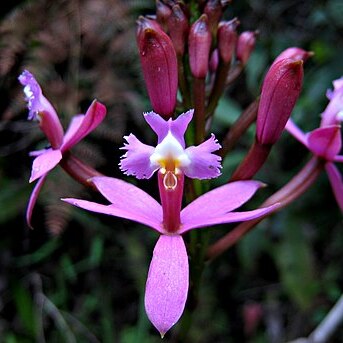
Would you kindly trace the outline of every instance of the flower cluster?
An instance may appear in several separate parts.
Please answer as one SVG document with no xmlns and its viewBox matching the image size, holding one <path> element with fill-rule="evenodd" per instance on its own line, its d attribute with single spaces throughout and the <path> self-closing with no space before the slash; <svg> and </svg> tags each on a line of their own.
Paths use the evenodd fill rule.
<svg viewBox="0 0 343 343">
<path fill-rule="evenodd" d="M 224 149 L 209 129 L 219 100 L 225 88 L 235 80 L 248 62 L 255 45 L 257 32 L 247 31 L 238 34 L 239 21 L 235 18 L 229 21 L 221 20 L 227 1 L 203 1 L 198 4 L 197 11 L 181 2 L 175 1 L 157 1 L 156 16 L 140 17 L 138 21 L 137 40 L 142 69 L 153 111 L 144 114 L 145 121 L 157 136 L 156 145 L 143 144 L 133 133 L 124 137 L 125 141 L 119 167 L 124 174 L 141 179 L 149 179 L 156 173 L 160 199 L 160 203 L 138 187 L 122 180 L 101 175 L 89 169 L 80 161 L 73 165 L 70 149 L 99 125 L 106 115 L 106 108 L 95 100 L 84 115 L 74 116 L 68 129 L 65 133 L 55 110 L 43 94 L 41 88 L 33 76 L 26 70 L 20 75 L 19 80 L 23 86 L 29 110 L 29 119 L 36 119 L 50 144 L 49 148 L 31 153 L 34 158 L 30 182 L 38 180 L 30 198 L 27 211 L 27 221 L 30 226 L 32 211 L 41 188 L 49 172 L 59 164 L 77 180 L 98 190 L 110 203 L 104 204 L 80 199 L 64 198 L 65 202 L 86 210 L 127 219 L 143 224 L 157 232 L 159 237 L 155 246 L 146 283 L 145 306 L 147 315 L 162 337 L 180 318 L 185 308 L 190 283 L 189 276 L 189 253 L 182 235 L 192 230 L 220 224 L 250 221 L 255 225 L 259 220 L 294 200 L 294 185 L 299 185 L 299 179 L 272 195 L 260 208 L 244 211 L 237 210 L 251 198 L 264 184 L 252 179 L 265 162 L 272 147 L 278 140 L 285 128 L 309 149 L 317 158 L 313 168 L 326 167 L 339 207 L 343 210 L 343 185 L 342 178 L 334 163 L 343 161 L 343 156 L 339 155 L 342 146 L 340 126 L 343 116 L 343 79 L 335 80 L 333 91 L 327 92 L 330 102 L 323 114 L 320 127 L 306 135 L 289 119 L 302 89 L 304 63 L 312 54 L 295 46 L 284 51 L 274 61 L 267 72 L 263 82 L 260 96 L 232 127 L 224 142 L 226 146 L 232 146 L 239 137 L 256 120 L 255 140 L 246 156 L 234 172 L 230 181 L 219 187 L 206 192 L 200 187 L 196 190 L 194 179 L 202 180 L 217 178 L 221 173 L 221 162 L 228 148 Z M 192 191 L 187 194 L 187 204 L 183 209 L 185 181 Z M 297 192 L 298 197 L 311 183 L 314 178 Z"/>
<path fill-rule="evenodd" d="M 184 134 L 194 112 L 189 110 L 174 120 L 165 121 L 162 117 L 153 112 L 145 114 L 145 119 L 158 136 L 158 143 L 155 148 L 142 143 L 133 135 L 126 137 L 128 143 L 123 147 L 127 151 L 120 163 L 121 168 L 126 174 L 149 179 L 156 170 L 158 174 L 160 196 L 162 206 L 146 193 L 135 186 L 117 179 L 105 177 L 96 177 L 92 179 L 99 191 L 111 204 L 107 205 L 76 199 L 63 199 L 71 204 L 88 210 L 133 220 L 144 224 L 158 231 L 161 235 L 155 247 L 146 285 L 145 306 L 148 317 L 163 336 L 179 319 L 183 311 L 187 297 L 189 280 L 188 255 L 181 235 L 190 230 L 217 224 L 230 223 L 258 218 L 274 210 L 276 206 L 243 212 L 232 212 L 250 199 L 251 197 L 263 184 L 257 181 L 239 181 L 227 184 L 202 195 L 181 210 L 184 176 L 201 179 L 217 177 L 220 173 L 220 158 L 212 153 L 220 147 L 213 136 L 198 146 L 185 147 Z"/>
<path fill-rule="evenodd" d="M 328 90 L 327 95 L 330 101 L 322 115 L 320 127 L 306 134 L 300 130 L 298 126 L 290 119 L 287 123 L 286 128 L 294 137 L 304 145 L 316 156 L 324 161 L 326 170 L 331 184 L 334 195 L 341 210 L 343 213 L 343 183 L 342 176 L 337 168 L 334 164 L 334 162 L 343 162 L 343 155 L 339 155 L 342 147 L 341 128 L 340 124 L 343 120 L 343 78 L 333 81 L 334 91 Z"/>
<path fill-rule="evenodd" d="M 27 209 L 26 217 L 28 225 L 31 227 L 31 220 L 32 212 L 39 194 L 48 174 L 53 168 L 59 164 L 63 157 L 63 155 L 92 131 L 102 122 L 106 114 L 106 110 L 105 106 L 95 100 L 90 106 L 85 115 L 82 114 L 74 116 L 66 132 L 64 133 L 62 125 L 54 108 L 43 94 L 40 86 L 32 74 L 28 71 L 24 71 L 19 77 L 19 81 L 24 87 L 24 93 L 28 104 L 29 114 L 28 119 L 38 121 L 41 129 L 47 137 L 51 147 L 43 150 L 31 152 L 31 156 L 35 156 L 31 172 L 30 183 L 38 179 L 38 181 L 32 192 Z"/>
</svg>

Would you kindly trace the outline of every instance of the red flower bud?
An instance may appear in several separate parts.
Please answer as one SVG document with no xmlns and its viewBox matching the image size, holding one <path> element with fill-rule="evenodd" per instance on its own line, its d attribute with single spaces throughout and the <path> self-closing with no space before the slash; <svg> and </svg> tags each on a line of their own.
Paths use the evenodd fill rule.
<svg viewBox="0 0 343 343">
<path fill-rule="evenodd" d="M 137 40 L 143 73 L 146 84 L 149 97 L 154 111 L 165 117 L 169 117 L 173 114 L 176 104 L 176 98 L 178 82 L 177 65 L 177 60 L 175 51 L 171 40 L 168 36 L 155 21 L 141 17 L 138 21 Z"/>
<path fill-rule="evenodd" d="M 175 50 L 177 54 L 182 56 L 184 53 L 185 45 L 189 29 L 188 19 L 179 5 L 173 5 L 171 14 L 168 19 L 167 24 L 169 30 L 169 34 L 172 41 L 174 45 Z"/>
<path fill-rule="evenodd" d="M 272 64 L 263 82 L 257 117 L 256 138 L 258 143 L 263 144 L 274 144 L 280 136 L 289 118 L 301 91 L 303 76 L 303 60 L 282 59 Z"/>
<path fill-rule="evenodd" d="M 211 54 L 210 60 L 209 63 L 209 68 L 210 72 L 214 73 L 217 70 L 219 62 L 219 56 L 218 49 L 215 49 Z"/>
<path fill-rule="evenodd" d="M 156 18 L 158 23 L 165 28 L 165 26 L 169 17 L 171 14 L 171 8 L 159 0 L 157 0 L 156 3 Z"/>
<path fill-rule="evenodd" d="M 218 26 L 218 23 L 223 13 L 223 9 L 220 0 L 209 0 L 206 4 L 204 9 L 204 13 L 207 15 L 208 19 L 209 27 L 212 34 L 215 34 Z"/>
<path fill-rule="evenodd" d="M 232 57 L 237 41 L 237 34 L 236 29 L 239 23 L 237 19 L 233 19 L 233 20 L 220 23 L 218 29 L 218 45 L 219 53 L 220 57 L 225 64 L 231 62 Z"/>
<path fill-rule="evenodd" d="M 290 47 L 292 48 L 288 48 L 278 55 L 276 59 L 275 59 L 273 63 L 275 63 L 282 59 L 288 58 L 294 60 L 294 61 L 303 60 L 303 62 L 306 62 L 309 57 L 313 56 L 313 52 L 309 51 L 306 51 L 300 48 L 294 47 Z"/>
<path fill-rule="evenodd" d="M 246 64 L 255 46 L 257 32 L 247 31 L 245 31 L 239 35 L 236 48 L 236 54 L 237 60 L 238 60 L 244 65 Z"/>
<path fill-rule="evenodd" d="M 189 60 L 191 71 L 194 76 L 198 78 L 205 78 L 208 70 L 210 47 L 211 49 L 211 34 L 209 30 L 207 14 L 203 14 L 191 27 L 189 35 Z"/>
</svg>

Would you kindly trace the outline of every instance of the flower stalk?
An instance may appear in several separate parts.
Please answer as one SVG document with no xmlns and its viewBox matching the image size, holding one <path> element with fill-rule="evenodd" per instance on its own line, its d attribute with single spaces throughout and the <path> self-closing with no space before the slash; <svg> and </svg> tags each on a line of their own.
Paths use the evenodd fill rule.
<svg viewBox="0 0 343 343">
<path fill-rule="evenodd" d="M 324 164 L 322 160 L 315 157 L 312 157 L 309 161 L 296 176 L 295 176 L 284 186 L 278 191 L 264 201 L 261 205 L 261 207 L 278 204 L 271 213 L 263 217 L 249 221 L 240 224 L 227 234 L 209 247 L 207 251 L 207 259 L 212 260 L 220 255 L 237 243 L 260 222 L 266 217 L 283 208 L 298 198 L 309 189 L 318 177 L 320 173 L 324 168 Z"/>
</svg>

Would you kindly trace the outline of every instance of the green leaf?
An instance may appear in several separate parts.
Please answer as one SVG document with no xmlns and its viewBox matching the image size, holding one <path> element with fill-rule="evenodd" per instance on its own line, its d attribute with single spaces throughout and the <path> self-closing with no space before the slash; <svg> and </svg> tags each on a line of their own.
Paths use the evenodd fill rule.
<svg viewBox="0 0 343 343">
<path fill-rule="evenodd" d="M 0 195 L 0 204 L 6 204 L 6 206 L 0 206 L 0 223 L 5 223 L 15 217 L 18 216 L 18 212 L 25 208 L 26 204 L 28 200 L 28 188 L 26 187 L 23 188 L 22 184 L 18 185 L 14 183 L 9 183 L 1 182 L 0 187 L 1 190 Z"/>
<path fill-rule="evenodd" d="M 33 301 L 32 296 L 28 290 L 19 283 L 15 283 L 12 287 L 13 296 L 17 311 L 20 319 L 28 335 L 32 336 L 34 338 L 36 334 L 37 326 L 36 319 L 34 311 L 34 305 Z"/>
<path fill-rule="evenodd" d="M 214 119 L 212 125 L 212 131 L 215 133 L 219 132 L 233 124 L 236 120 L 242 111 L 242 110 L 238 103 L 231 99 L 222 97 L 220 100 L 216 109 Z"/>
<path fill-rule="evenodd" d="M 96 236 L 92 242 L 90 254 L 89 260 L 90 258 L 90 264 L 94 267 L 99 265 L 102 259 L 104 247 L 104 240 L 102 237 L 98 236 L 97 238 Z"/>
<path fill-rule="evenodd" d="M 274 256 L 278 265 L 282 282 L 287 292 L 292 299 L 301 309 L 306 310 L 312 303 L 314 296 L 317 294 L 319 287 L 318 281 L 314 278 L 313 267 L 313 259 L 312 252 L 304 234 L 299 225 L 299 221 L 295 222 L 290 218 L 284 219 L 284 221 L 287 225 L 284 238 L 275 250 L 274 252 Z"/>
<path fill-rule="evenodd" d="M 16 263 L 17 267 L 23 267 L 38 263 L 51 256 L 52 253 L 58 248 L 60 244 L 60 240 L 57 238 L 48 241 L 33 253 L 22 256 L 18 258 L 17 257 Z"/>
</svg>

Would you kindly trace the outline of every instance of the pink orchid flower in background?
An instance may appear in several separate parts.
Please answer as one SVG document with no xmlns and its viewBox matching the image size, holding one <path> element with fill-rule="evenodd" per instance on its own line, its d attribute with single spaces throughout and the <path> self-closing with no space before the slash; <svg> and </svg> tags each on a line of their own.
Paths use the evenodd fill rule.
<svg viewBox="0 0 343 343">
<path fill-rule="evenodd" d="M 199 197 L 181 210 L 184 180 L 184 175 L 192 178 L 203 179 L 214 178 L 220 175 L 220 157 L 211 153 L 220 148 L 214 136 L 198 146 L 185 147 L 184 134 L 193 115 L 192 110 L 180 115 L 176 120 L 170 119 L 166 121 L 155 112 L 146 113 L 144 118 L 158 136 L 158 143 L 156 147 L 143 144 L 132 134 L 124 138 L 128 141 L 123 148 L 127 150 L 120 163 L 120 168 L 128 175 L 133 175 L 139 178 L 149 178 L 157 171 L 160 195 L 162 206 L 148 194 L 130 183 L 110 177 L 93 177 L 92 181 L 99 191 L 111 203 L 107 205 L 76 199 L 63 199 L 64 201 L 87 210 L 132 220 L 144 224 L 158 232 L 160 236 L 155 246 L 146 284 L 145 301 L 146 314 L 162 336 L 177 322 L 183 313 L 187 297 L 189 282 L 189 268 L 187 251 L 181 235 L 190 230 L 207 226 L 248 220 L 263 216 L 274 210 L 277 205 L 244 212 L 231 212 L 249 200 L 263 184 L 257 181 L 241 181 L 233 182 L 217 188 Z"/>
<path fill-rule="evenodd" d="M 27 223 L 31 228 L 31 222 L 32 212 L 41 189 L 45 181 L 47 174 L 61 161 L 63 154 L 70 149 L 98 126 L 102 121 L 106 114 L 106 110 L 105 106 L 95 100 L 90 106 L 85 115 L 81 114 L 73 117 L 69 127 L 65 134 L 61 123 L 55 110 L 51 104 L 44 96 L 38 83 L 32 74 L 25 70 L 19 77 L 19 81 L 24 87 L 24 93 L 28 104 L 29 114 L 28 120 L 38 120 L 42 130 L 51 144 L 51 148 L 44 149 L 39 151 L 31 152 L 30 155 L 36 157 L 33 162 L 31 176 L 29 182 L 38 181 L 32 192 L 27 209 L 26 216 Z"/>
<path fill-rule="evenodd" d="M 334 90 L 327 93 L 330 101 L 324 112 L 323 111 L 320 127 L 308 133 L 302 132 L 291 119 L 287 122 L 286 130 L 294 136 L 299 141 L 309 149 L 312 153 L 325 161 L 325 168 L 329 178 L 334 195 L 341 210 L 343 211 L 343 180 L 339 170 L 334 164 L 334 162 L 343 162 L 343 155 L 339 155 L 342 146 L 341 131 L 341 127 L 339 124 L 343 119 L 343 78 L 334 81 Z"/>
</svg>

